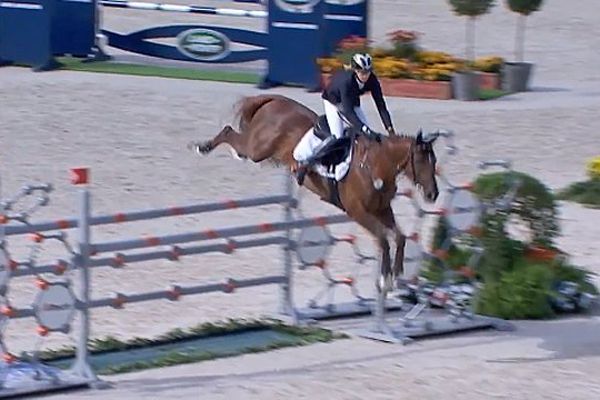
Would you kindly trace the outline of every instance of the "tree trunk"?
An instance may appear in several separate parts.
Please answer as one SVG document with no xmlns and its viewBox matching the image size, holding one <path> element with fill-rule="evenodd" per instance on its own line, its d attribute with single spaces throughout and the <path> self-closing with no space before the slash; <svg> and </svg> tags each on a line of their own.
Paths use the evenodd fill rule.
<svg viewBox="0 0 600 400">
<path fill-rule="evenodd" d="M 465 36 L 466 48 L 465 56 L 468 61 L 474 61 L 475 57 L 475 25 L 476 17 L 468 17 Z"/>
<path fill-rule="evenodd" d="M 517 20 L 517 26 L 515 48 L 515 57 L 517 61 L 522 62 L 524 61 L 524 43 L 525 39 L 526 19 L 526 15 L 520 14 Z"/>
</svg>

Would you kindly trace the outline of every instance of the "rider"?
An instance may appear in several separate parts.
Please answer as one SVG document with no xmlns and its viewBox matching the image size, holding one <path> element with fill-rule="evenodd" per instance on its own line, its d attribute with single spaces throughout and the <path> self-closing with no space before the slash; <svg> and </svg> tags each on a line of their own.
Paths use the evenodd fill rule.
<svg viewBox="0 0 600 400">
<path fill-rule="evenodd" d="M 353 55 L 351 62 L 351 70 L 339 70 L 332 76 L 329 86 L 322 92 L 322 96 L 327 121 L 332 135 L 319 145 L 309 149 L 302 148 L 294 152 L 294 157 L 298 162 L 297 179 L 300 186 L 309 167 L 328 145 L 343 137 L 345 129 L 348 125 L 370 137 L 377 136 L 368 126 L 368 122 L 360 104 L 360 96 L 370 91 L 378 110 L 381 119 L 387 131 L 391 135 L 395 134 L 391 119 L 383 96 L 379 80 L 372 71 L 372 59 L 370 55 L 358 53 Z M 315 143 L 319 141 L 311 140 L 307 142 Z"/>
</svg>

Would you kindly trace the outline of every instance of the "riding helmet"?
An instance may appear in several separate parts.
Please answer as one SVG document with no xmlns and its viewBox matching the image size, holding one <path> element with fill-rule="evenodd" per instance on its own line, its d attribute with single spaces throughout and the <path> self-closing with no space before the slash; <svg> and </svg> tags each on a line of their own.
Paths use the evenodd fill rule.
<svg viewBox="0 0 600 400">
<path fill-rule="evenodd" d="M 366 53 L 365 54 L 357 53 L 355 54 L 354 54 L 351 61 L 351 65 L 353 69 L 358 70 L 371 71 L 372 67 L 372 59 L 370 55 Z"/>
</svg>

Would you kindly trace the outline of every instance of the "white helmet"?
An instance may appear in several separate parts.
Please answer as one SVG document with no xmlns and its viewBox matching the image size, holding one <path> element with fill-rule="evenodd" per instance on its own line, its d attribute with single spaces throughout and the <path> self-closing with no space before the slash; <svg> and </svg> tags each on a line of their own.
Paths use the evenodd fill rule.
<svg viewBox="0 0 600 400">
<path fill-rule="evenodd" d="M 372 67 L 372 59 L 370 55 L 366 53 L 364 54 L 357 53 L 352 57 L 351 64 L 352 68 L 362 70 L 371 71 Z"/>
</svg>

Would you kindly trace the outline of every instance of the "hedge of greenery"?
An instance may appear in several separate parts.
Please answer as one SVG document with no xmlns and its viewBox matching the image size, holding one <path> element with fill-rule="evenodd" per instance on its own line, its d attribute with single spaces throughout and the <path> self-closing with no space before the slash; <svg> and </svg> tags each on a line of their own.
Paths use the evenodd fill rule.
<svg viewBox="0 0 600 400">
<path fill-rule="evenodd" d="M 480 201 L 489 202 L 502 196 L 510 189 L 509 180 L 517 178 L 520 184 L 513 200 L 506 209 L 498 208 L 484 216 L 477 236 L 484 250 L 483 255 L 475 269 L 475 279 L 482 284 L 474 301 L 475 311 L 481 314 L 495 316 L 507 319 L 548 318 L 556 315 L 556 309 L 551 305 L 559 282 L 568 281 L 576 283 L 581 291 L 596 295 L 599 290 L 591 283 L 590 273 L 569 263 L 565 253 L 556 247 L 555 240 L 560 233 L 555 197 L 546 186 L 536 179 L 526 174 L 517 172 L 501 172 L 481 175 L 474 183 L 473 191 Z M 449 247 L 445 263 L 453 270 L 466 265 L 471 253 L 467 248 L 453 244 Z M 444 241 L 448 236 L 448 223 L 445 218 L 440 218 L 433 241 L 433 249 L 444 248 Z M 423 273 L 429 279 L 441 279 L 439 263 L 432 263 Z M 525 237 L 512 237 L 509 233 L 509 227 L 515 223 L 524 228 Z M 466 238 L 466 242 L 477 240 L 472 236 Z"/>
</svg>

